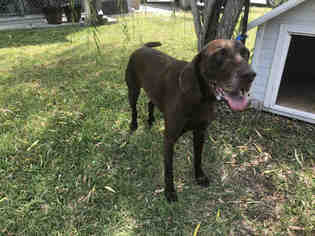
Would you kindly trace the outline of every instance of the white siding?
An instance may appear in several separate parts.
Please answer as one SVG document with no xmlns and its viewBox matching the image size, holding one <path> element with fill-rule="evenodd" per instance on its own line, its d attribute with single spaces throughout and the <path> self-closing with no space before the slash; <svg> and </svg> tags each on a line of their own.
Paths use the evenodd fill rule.
<svg viewBox="0 0 315 236">
<path fill-rule="evenodd" d="M 253 67 L 257 74 L 257 76 L 253 84 L 252 91 L 251 90 L 252 97 L 256 102 L 263 103 L 265 96 L 265 92 L 271 64 L 270 61 L 272 61 L 274 50 L 274 41 L 267 37 L 274 35 L 269 31 L 273 27 L 269 27 L 267 23 L 263 27 L 259 27 L 257 34 L 257 36 L 254 54 L 258 53 L 253 60 Z M 262 40 L 262 42 L 258 41 Z"/>
<path fill-rule="evenodd" d="M 256 72 L 257 72 L 257 76 L 253 84 L 251 91 L 252 97 L 255 102 L 263 103 L 265 99 L 266 88 L 267 86 L 268 80 L 273 80 L 270 77 L 270 73 L 279 35 L 280 29 L 280 24 L 301 24 L 315 27 L 315 1 L 307 1 L 302 3 L 296 7 L 291 9 L 284 13 L 270 20 L 264 24 L 259 27 L 257 34 L 254 55 L 253 62 L 253 66 Z M 261 36 L 263 40 L 259 43 Z"/>
<path fill-rule="evenodd" d="M 262 98 L 260 92 L 261 91 L 259 83 L 261 80 L 261 74 L 259 70 L 260 59 L 261 55 L 261 50 L 263 42 L 264 26 L 261 26 L 260 28 L 259 26 L 256 34 L 256 38 L 254 52 L 252 62 L 252 66 L 255 71 L 256 71 L 257 75 L 251 87 L 250 93 L 251 97 L 255 104 L 252 105 L 256 105 L 263 100 L 263 96 Z"/>
<path fill-rule="evenodd" d="M 270 23 L 281 24 L 301 24 L 314 25 L 315 21 L 315 16 L 314 18 L 315 10 L 315 1 L 307 1 L 292 9 L 286 12 L 271 20 L 270 19 Z"/>
</svg>

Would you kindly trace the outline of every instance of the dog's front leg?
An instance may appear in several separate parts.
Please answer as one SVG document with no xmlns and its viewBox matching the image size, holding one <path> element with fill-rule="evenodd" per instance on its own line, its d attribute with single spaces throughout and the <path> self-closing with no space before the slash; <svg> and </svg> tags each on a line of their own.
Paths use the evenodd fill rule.
<svg viewBox="0 0 315 236">
<path fill-rule="evenodd" d="M 173 164 L 174 146 L 179 137 L 182 135 L 185 122 L 186 120 L 181 116 L 177 114 L 182 114 L 179 112 L 177 113 L 171 113 L 171 115 L 166 115 L 165 122 L 164 148 L 164 167 L 165 189 L 165 195 L 168 201 L 170 202 L 177 201 L 177 196 L 176 191 L 174 185 L 173 168 Z"/>
<path fill-rule="evenodd" d="M 195 176 L 197 184 L 198 184 L 204 187 L 208 187 L 209 185 L 209 180 L 205 174 L 204 173 L 201 166 L 202 153 L 206 129 L 204 126 L 203 128 L 199 128 L 193 131 L 193 135 L 194 153 L 194 164 Z"/>
<path fill-rule="evenodd" d="M 177 196 L 176 191 L 174 186 L 173 167 L 173 161 L 174 147 L 175 141 L 169 138 L 168 139 L 167 133 L 164 138 L 164 149 L 165 147 L 164 154 L 164 168 L 165 188 L 165 193 L 166 199 L 170 202 L 177 201 Z"/>
</svg>

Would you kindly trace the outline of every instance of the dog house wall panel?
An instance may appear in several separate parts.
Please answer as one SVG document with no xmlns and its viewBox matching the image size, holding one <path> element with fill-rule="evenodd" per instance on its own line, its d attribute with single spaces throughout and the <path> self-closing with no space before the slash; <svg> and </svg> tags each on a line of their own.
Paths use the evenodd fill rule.
<svg viewBox="0 0 315 236">
<path fill-rule="evenodd" d="M 270 24 L 267 22 L 259 27 L 257 32 L 253 62 L 253 66 L 257 73 L 257 76 L 253 84 L 251 93 L 254 101 L 262 104 L 264 100 L 266 87 L 271 68 L 274 55 L 275 47 L 276 49 L 277 40 L 280 28 L 279 25 L 274 24 Z"/>
<path fill-rule="evenodd" d="M 257 36 L 253 61 L 253 65 L 254 69 L 257 73 L 257 76 L 253 84 L 251 94 L 253 99 L 255 103 L 263 103 L 265 96 L 265 92 L 267 84 L 274 55 L 274 51 L 276 46 L 276 42 L 278 35 L 278 30 L 276 25 L 263 24 L 265 25 L 259 27 Z M 259 41 L 261 41 L 259 49 Z"/>
<path fill-rule="evenodd" d="M 258 53 L 255 47 L 254 54 L 259 53 L 258 59 L 257 57 L 258 62 L 254 62 L 254 68 L 257 73 L 257 76 L 255 80 L 253 85 L 254 89 L 251 93 L 256 103 L 264 103 L 265 95 L 268 79 L 270 76 L 270 72 L 274 56 L 274 52 L 276 47 L 280 28 L 278 25 L 269 24 L 269 22 L 263 25 L 264 29 L 263 35 L 259 35 L 260 39 L 258 38 L 255 40 L 262 40 L 262 45 Z"/>
<path fill-rule="evenodd" d="M 253 100 L 254 106 L 264 107 L 265 110 L 270 110 L 273 112 L 280 113 L 269 108 L 266 101 L 268 99 L 267 88 L 269 83 L 273 83 L 275 79 L 272 77 L 271 70 L 278 70 L 280 73 L 281 68 L 272 64 L 276 62 L 279 55 L 276 55 L 277 47 L 281 44 L 283 40 L 280 36 L 280 30 L 283 25 L 301 25 L 301 27 L 315 27 L 315 0 L 308 0 L 310 1 L 305 1 L 275 17 L 259 25 L 257 31 L 253 61 L 253 66 L 257 73 L 257 76 L 253 84 L 251 91 L 251 95 Z M 288 113 L 284 114 L 290 117 L 299 118 L 296 114 L 291 115 L 289 111 Z M 300 118 L 304 120 L 310 121 L 311 120 Z"/>
</svg>

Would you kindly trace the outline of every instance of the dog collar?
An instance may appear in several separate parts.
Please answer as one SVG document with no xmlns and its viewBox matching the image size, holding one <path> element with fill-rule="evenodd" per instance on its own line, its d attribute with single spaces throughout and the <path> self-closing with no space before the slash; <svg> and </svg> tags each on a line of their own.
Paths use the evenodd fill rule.
<svg viewBox="0 0 315 236">
<path fill-rule="evenodd" d="M 215 94 L 212 93 L 216 93 L 216 82 L 212 81 L 211 81 L 208 83 L 206 83 L 203 77 L 199 74 L 200 75 L 197 75 L 198 82 L 201 94 L 201 100 L 202 102 L 207 101 L 212 101 L 213 99 L 220 100 L 222 99 Z M 184 72 L 184 70 L 182 70 L 179 74 L 178 79 L 179 83 L 179 87 L 182 88 L 182 80 Z M 212 90 L 212 92 L 208 91 L 211 90 Z"/>
</svg>

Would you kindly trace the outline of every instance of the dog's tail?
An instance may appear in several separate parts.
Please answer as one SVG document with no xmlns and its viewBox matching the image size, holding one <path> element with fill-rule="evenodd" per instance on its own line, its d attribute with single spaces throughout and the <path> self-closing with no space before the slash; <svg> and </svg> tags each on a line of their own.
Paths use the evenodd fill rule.
<svg viewBox="0 0 315 236">
<path fill-rule="evenodd" d="M 162 45 L 160 42 L 147 42 L 149 43 L 145 43 L 144 46 L 152 48 L 154 47 L 158 47 Z"/>
</svg>

